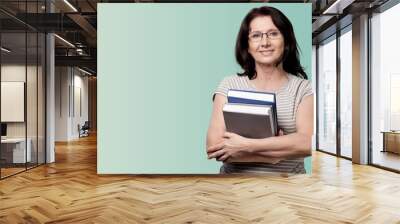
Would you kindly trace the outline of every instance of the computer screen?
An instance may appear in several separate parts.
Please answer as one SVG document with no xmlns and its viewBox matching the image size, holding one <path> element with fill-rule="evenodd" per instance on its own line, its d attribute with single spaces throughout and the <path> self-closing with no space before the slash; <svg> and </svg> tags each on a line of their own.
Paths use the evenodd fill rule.
<svg viewBox="0 0 400 224">
<path fill-rule="evenodd" d="M 7 136 L 7 124 L 5 123 L 1 123 L 1 136 Z"/>
</svg>

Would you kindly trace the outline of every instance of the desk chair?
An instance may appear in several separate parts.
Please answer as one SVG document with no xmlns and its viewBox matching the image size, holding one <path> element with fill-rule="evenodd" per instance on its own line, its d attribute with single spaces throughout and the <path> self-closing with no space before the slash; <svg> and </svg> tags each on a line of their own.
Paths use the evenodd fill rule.
<svg viewBox="0 0 400 224">
<path fill-rule="evenodd" d="M 88 132 L 90 128 L 89 121 L 85 121 L 84 126 L 83 124 L 80 128 L 80 126 L 78 123 L 79 138 L 82 137 L 87 137 L 89 135 Z"/>
</svg>

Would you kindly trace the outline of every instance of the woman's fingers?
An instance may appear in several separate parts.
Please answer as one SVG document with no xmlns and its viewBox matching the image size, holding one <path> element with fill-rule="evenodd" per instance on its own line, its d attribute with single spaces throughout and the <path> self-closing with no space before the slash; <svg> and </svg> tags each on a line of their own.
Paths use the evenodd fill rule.
<svg viewBox="0 0 400 224">
<path fill-rule="evenodd" d="M 281 129 L 279 129 L 279 136 L 283 136 L 284 134 L 283 130 Z"/>
<path fill-rule="evenodd" d="M 222 149 L 225 143 L 224 141 L 223 141 L 219 143 L 209 147 L 207 150 L 207 154 L 209 154 L 218 150 Z"/>
<path fill-rule="evenodd" d="M 223 137 L 228 138 L 230 138 L 234 136 L 236 134 L 229 132 L 225 132 L 223 136 Z"/>
<path fill-rule="evenodd" d="M 229 157 L 228 153 L 225 153 L 225 154 L 218 158 L 217 159 L 218 161 L 222 161 L 223 163 L 226 159 L 230 158 Z"/>
<path fill-rule="evenodd" d="M 208 159 L 217 158 L 225 154 L 225 150 L 223 149 L 220 150 L 211 154 L 209 154 Z"/>
</svg>

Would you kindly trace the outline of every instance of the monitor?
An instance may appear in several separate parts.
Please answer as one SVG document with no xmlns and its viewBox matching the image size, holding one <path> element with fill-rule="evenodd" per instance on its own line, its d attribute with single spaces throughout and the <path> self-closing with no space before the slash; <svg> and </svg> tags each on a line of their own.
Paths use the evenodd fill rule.
<svg viewBox="0 0 400 224">
<path fill-rule="evenodd" d="M 1 123 L 1 136 L 7 136 L 7 124 L 5 123 Z"/>
</svg>

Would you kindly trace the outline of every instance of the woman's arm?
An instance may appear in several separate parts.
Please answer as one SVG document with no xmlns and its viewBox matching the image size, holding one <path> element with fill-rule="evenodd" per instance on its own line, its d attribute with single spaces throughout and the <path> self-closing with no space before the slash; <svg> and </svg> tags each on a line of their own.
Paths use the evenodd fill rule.
<svg viewBox="0 0 400 224">
<path fill-rule="evenodd" d="M 311 155 L 311 148 L 313 129 L 313 95 L 304 98 L 299 105 L 296 115 L 296 124 L 297 132 L 292 134 L 261 139 L 253 139 L 245 138 L 236 134 L 225 132 L 224 137 L 225 141 L 219 143 L 208 148 L 209 158 L 220 158 L 218 159 L 224 161 L 230 158 L 238 158 L 243 156 L 241 155 L 251 155 L 256 156 L 256 155 L 268 158 L 291 158 L 302 157 Z"/>
<path fill-rule="evenodd" d="M 223 107 L 227 100 L 226 96 L 224 96 L 219 94 L 215 94 L 215 97 L 213 102 L 213 106 L 211 118 L 207 134 L 206 147 L 209 148 L 209 147 L 217 144 L 223 142 L 224 139 L 223 136 L 226 130 L 223 115 Z"/>
<path fill-rule="evenodd" d="M 312 139 L 314 122 L 313 107 L 313 95 L 305 97 L 301 102 L 298 107 L 296 115 L 296 126 L 298 132 L 286 135 L 267 138 L 258 140 L 252 139 L 248 140 L 250 141 L 248 149 L 251 154 L 256 154 L 276 158 L 291 158 L 302 157 L 311 155 Z"/>
<path fill-rule="evenodd" d="M 221 144 L 225 143 L 226 139 L 223 135 L 226 133 L 226 129 L 223 116 L 223 107 L 227 100 L 226 96 L 221 95 L 216 93 L 213 104 L 213 108 L 210 122 L 207 134 L 207 139 L 206 144 L 208 157 L 212 153 L 209 149 Z M 224 162 L 258 162 L 275 163 L 279 161 L 279 159 L 271 159 L 266 156 L 254 154 L 252 155 L 249 153 L 244 153 L 239 156 L 234 158 L 229 158 Z"/>
</svg>

